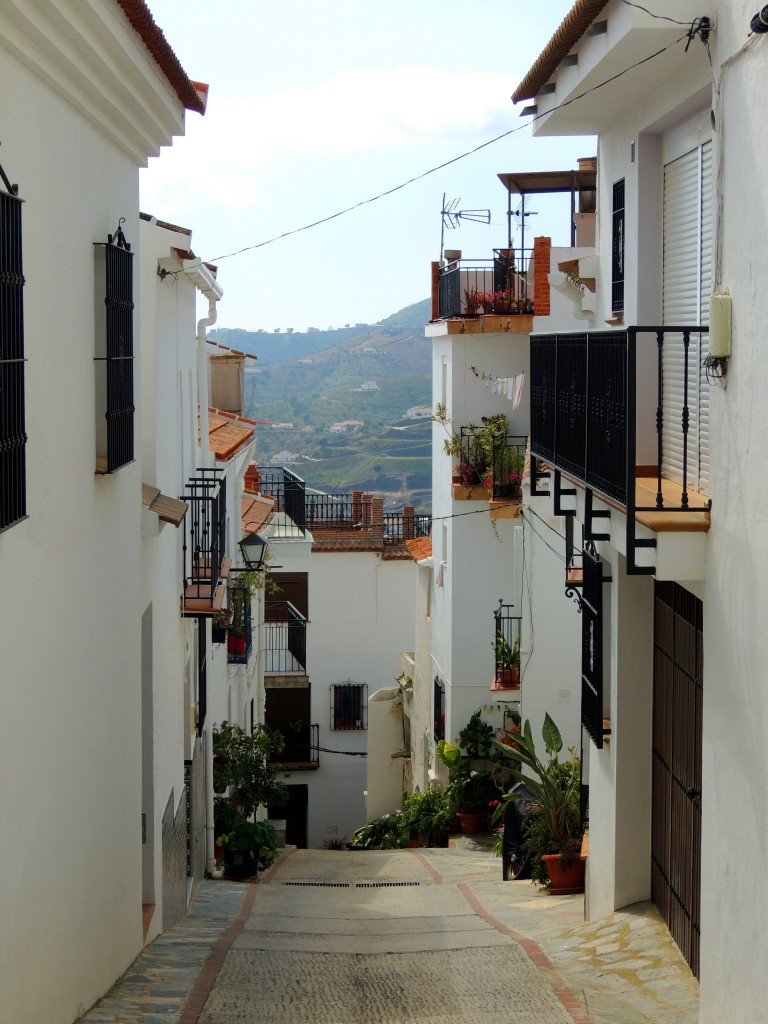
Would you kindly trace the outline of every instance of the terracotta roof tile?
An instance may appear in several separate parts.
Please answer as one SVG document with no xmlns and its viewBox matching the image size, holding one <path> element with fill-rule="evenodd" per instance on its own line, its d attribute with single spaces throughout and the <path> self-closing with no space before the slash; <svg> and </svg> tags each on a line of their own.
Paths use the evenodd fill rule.
<svg viewBox="0 0 768 1024">
<path fill-rule="evenodd" d="M 209 412 L 209 447 L 218 460 L 225 461 L 232 457 L 241 446 L 251 439 L 253 432 L 253 421 L 231 414 L 212 409 Z"/>
<path fill-rule="evenodd" d="M 258 495 L 246 495 L 241 498 L 242 517 L 242 528 L 245 533 L 257 532 L 271 516 L 274 510 L 274 498 Z"/>
<path fill-rule="evenodd" d="M 551 77 L 561 62 L 568 54 L 596 18 L 608 4 L 609 0 L 577 0 L 574 5 L 512 95 L 513 102 L 535 97 L 541 88 Z"/>
<path fill-rule="evenodd" d="M 192 82 L 185 73 L 179 61 L 143 0 L 116 0 L 123 11 L 172 87 L 185 108 L 205 114 L 208 87 L 201 83 Z"/>
<path fill-rule="evenodd" d="M 432 556 L 432 540 L 431 537 L 405 540 L 405 544 L 414 561 L 421 561 Z"/>
</svg>

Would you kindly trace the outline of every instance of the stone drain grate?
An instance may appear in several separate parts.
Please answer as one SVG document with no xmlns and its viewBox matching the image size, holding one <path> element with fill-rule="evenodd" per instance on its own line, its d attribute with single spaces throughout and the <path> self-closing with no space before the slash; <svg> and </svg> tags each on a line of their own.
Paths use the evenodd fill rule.
<svg viewBox="0 0 768 1024">
<path fill-rule="evenodd" d="M 340 882 L 316 880 L 314 881 L 282 881 L 280 884 L 284 886 L 303 887 L 361 888 L 402 887 L 418 887 L 425 883 L 418 881 L 404 881 Z"/>
</svg>

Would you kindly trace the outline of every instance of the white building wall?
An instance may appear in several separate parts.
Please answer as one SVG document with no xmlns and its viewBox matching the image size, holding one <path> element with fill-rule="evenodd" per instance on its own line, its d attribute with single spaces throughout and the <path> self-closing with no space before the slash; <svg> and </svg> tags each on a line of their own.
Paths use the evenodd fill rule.
<svg viewBox="0 0 768 1024">
<path fill-rule="evenodd" d="M 313 552 L 310 561 L 309 590 L 309 623 L 307 629 L 307 667 L 312 689 L 312 721 L 318 723 L 320 748 L 361 753 L 367 749 L 369 731 L 337 731 L 330 728 L 330 686 L 348 680 L 368 684 L 368 697 L 383 687 L 391 687 L 402 650 L 413 650 L 414 642 L 416 564 L 409 560 L 386 560 L 374 552 Z M 318 847 L 330 836 L 347 836 L 366 821 L 366 758 L 340 753 L 321 752 L 319 771 L 291 781 L 309 782 L 309 847 Z M 335 833 L 325 832 L 328 826 L 337 828 Z M 392 752 L 402 747 L 402 737 Z"/>
<path fill-rule="evenodd" d="M 24 18 L 5 39 L 0 64 L 0 89 L 4 95 L 2 164 L 25 201 L 23 215 L 27 443 L 27 519 L 0 535 L 0 646 L 4 655 L 0 686 L 4 708 L 0 730 L 0 812 L 11 846 L 0 889 L 0 919 L 8 924 L 0 938 L 0 1020 L 68 1024 L 101 996 L 142 947 L 141 813 L 141 473 L 138 461 L 107 477 L 95 477 L 94 362 L 94 242 L 104 242 L 123 216 L 125 234 L 137 255 L 134 300 L 140 304 L 137 158 L 72 106 L 66 86 L 54 89 L 14 56 L 24 44 Z M 109 5 L 114 30 L 130 50 L 130 38 Z M 57 80 L 56 59 L 49 54 L 40 73 Z M 167 130 L 181 130 L 181 109 L 166 121 Z M 108 32 L 101 36 L 105 61 L 112 62 Z M 102 18 L 107 5 L 98 4 L 95 16 Z M 154 89 L 163 89 L 156 67 Z"/>
</svg>

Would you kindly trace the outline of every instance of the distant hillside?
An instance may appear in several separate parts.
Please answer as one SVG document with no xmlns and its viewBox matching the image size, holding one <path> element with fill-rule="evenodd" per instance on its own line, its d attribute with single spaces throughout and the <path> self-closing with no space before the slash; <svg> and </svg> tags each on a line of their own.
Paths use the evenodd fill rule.
<svg viewBox="0 0 768 1024">
<path fill-rule="evenodd" d="M 406 307 L 377 324 L 357 324 L 329 330 L 310 329 L 306 332 L 294 332 L 289 329 L 280 332 L 250 331 L 238 328 L 223 328 L 209 332 L 209 337 L 222 343 L 256 356 L 260 365 L 276 365 L 311 356 L 315 353 L 347 341 L 362 343 L 375 334 L 393 335 L 410 330 L 419 330 L 423 335 L 423 328 L 430 316 L 430 300 L 426 299 Z"/>
<path fill-rule="evenodd" d="M 430 505 L 431 461 L 429 420 L 406 420 L 408 408 L 431 404 L 431 345 L 423 332 L 430 312 L 427 301 L 410 306 L 372 326 L 304 335 L 262 335 L 245 332 L 218 332 L 221 342 L 251 352 L 250 340 L 283 347 L 272 363 L 266 363 L 259 351 L 256 372 L 246 373 L 246 416 L 291 427 L 258 426 L 256 460 L 265 463 L 279 453 L 294 453 L 300 460 L 293 468 L 313 487 L 340 492 L 358 488 L 384 494 L 391 507 L 412 501 L 423 509 Z M 298 340 L 313 342 L 324 339 L 327 343 L 314 349 L 293 345 Z"/>
</svg>

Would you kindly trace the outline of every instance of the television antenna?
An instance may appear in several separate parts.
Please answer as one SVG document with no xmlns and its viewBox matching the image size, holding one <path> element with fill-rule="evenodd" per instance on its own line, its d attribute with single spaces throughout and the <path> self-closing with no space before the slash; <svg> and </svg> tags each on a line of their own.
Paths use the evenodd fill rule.
<svg viewBox="0 0 768 1024">
<path fill-rule="evenodd" d="M 446 203 L 446 196 L 444 192 L 442 201 L 441 218 L 441 234 L 440 259 L 443 259 L 444 241 L 444 233 L 446 228 L 455 229 L 459 227 L 462 220 L 480 223 L 490 224 L 490 210 L 473 209 L 469 210 L 461 210 L 457 209 L 461 201 L 460 197 L 451 200 Z"/>
<path fill-rule="evenodd" d="M 509 218 L 508 242 L 510 249 L 512 246 L 512 218 L 515 218 L 521 230 L 521 250 L 524 250 L 525 234 L 525 225 L 527 217 L 538 215 L 538 211 L 532 211 L 526 210 L 525 206 L 526 194 L 521 194 L 521 200 L 519 208 L 514 211 L 510 209 L 508 214 Z"/>
</svg>

